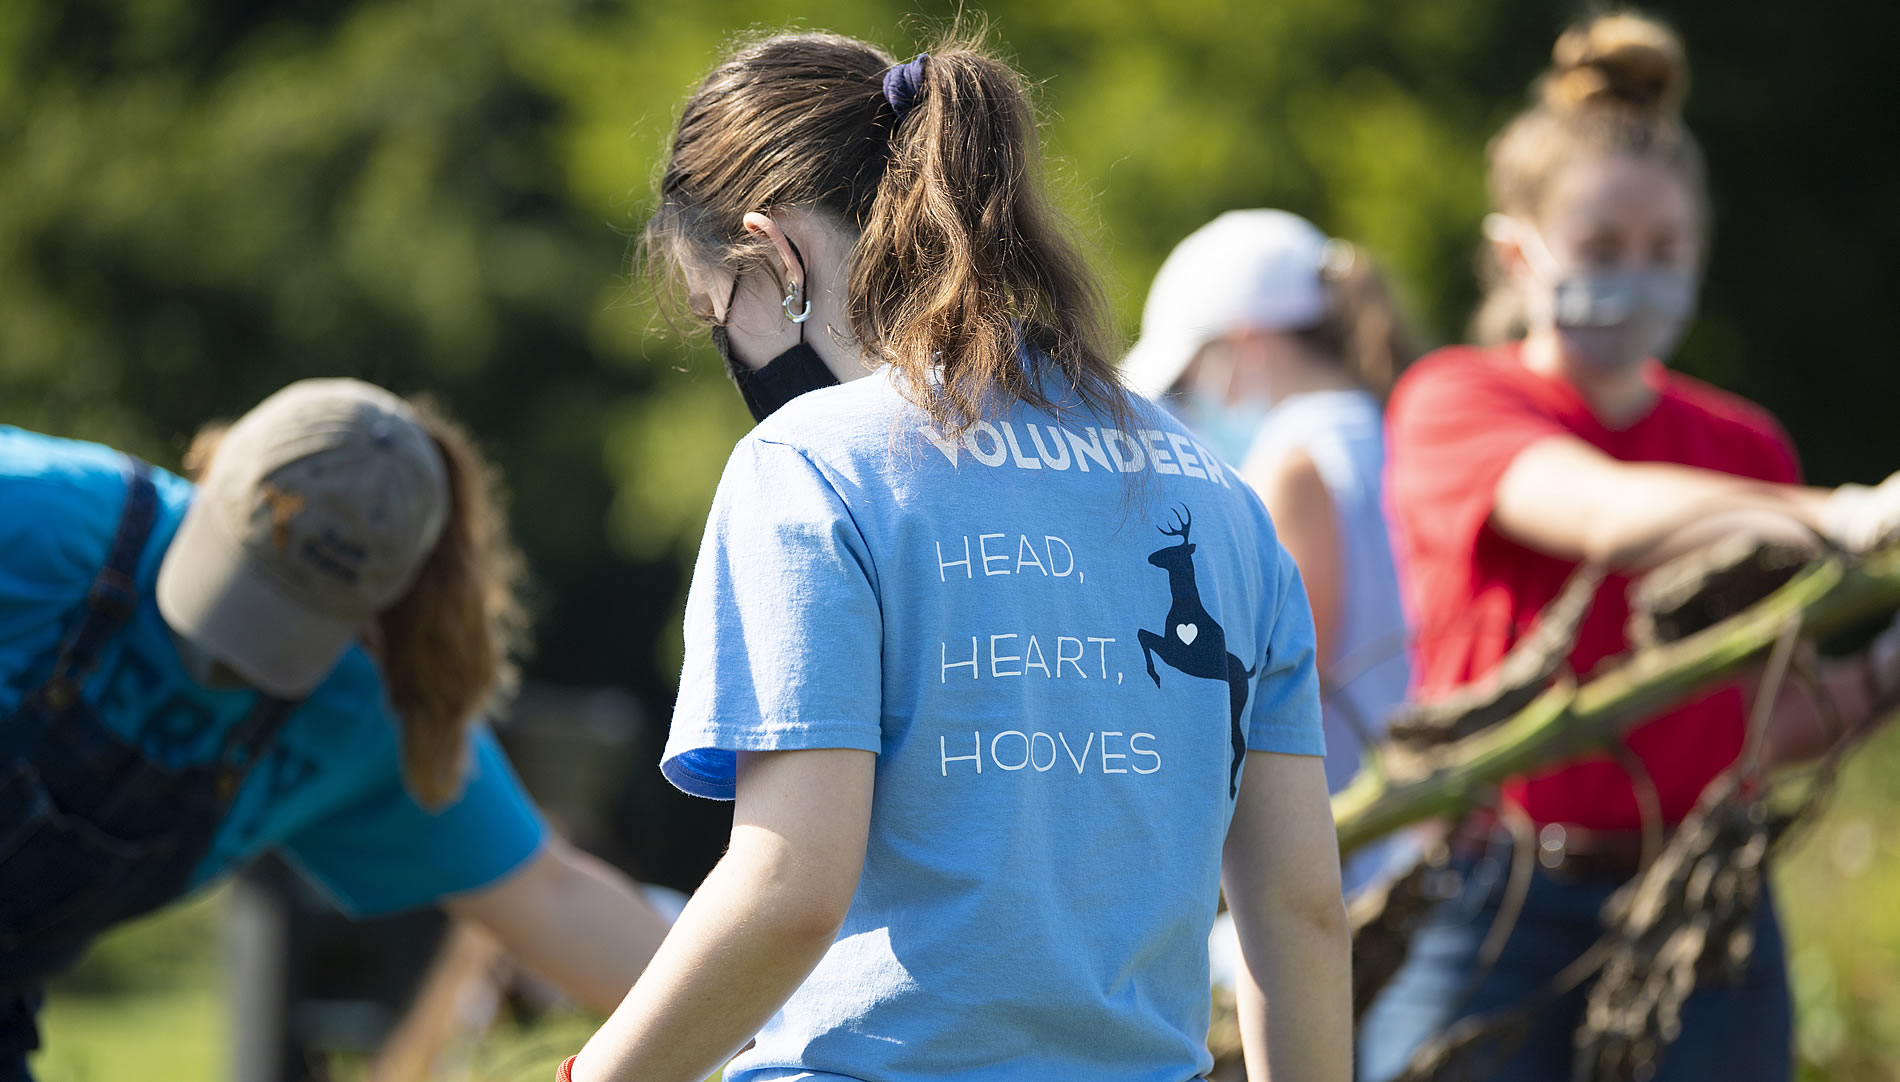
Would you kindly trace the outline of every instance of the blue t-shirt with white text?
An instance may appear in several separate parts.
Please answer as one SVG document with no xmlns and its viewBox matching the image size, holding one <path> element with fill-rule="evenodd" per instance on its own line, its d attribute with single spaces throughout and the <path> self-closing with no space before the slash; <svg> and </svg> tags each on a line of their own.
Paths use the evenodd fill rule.
<svg viewBox="0 0 1900 1082">
<path fill-rule="evenodd" d="M 400 731 L 375 662 L 359 647 L 352 647 L 335 669 L 289 717 L 268 755 L 250 772 L 190 883 L 199 886 L 267 850 L 277 849 L 326 888 L 342 908 L 364 915 L 410 907 L 495 883 L 539 851 L 545 827 L 488 730 L 475 733 L 472 771 L 462 797 L 437 813 L 422 808 L 402 784 Z M 110 448 L 0 426 L 0 725 L 8 724 L 24 695 L 47 678 L 63 637 L 80 617 L 90 588 L 107 556 L 127 491 L 122 457 Z M 104 649 L 83 690 L 106 726 L 150 757 L 174 765 L 209 762 L 256 699 L 251 690 L 205 688 L 191 679 L 153 597 L 158 566 L 192 498 L 193 486 L 170 473 L 153 470 L 160 511 L 138 566 L 138 611 Z"/>
<path fill-rule="evenodd" d="M 868 847 L 861 880 L 841 933 L 812 975 L 726 1074 L 734 1082 L 786 1079 L 1104 1079 L 1178 1082 L 1210 1067 L 1207 935 L 1217 909 L 1221 849 L 1232 814 L 1236 734 L 1247 750 L 1323 755 L 1311 618 L 1298 577 L 1256 496 L 1173 420 L 1145 402 L 1125 429 L 1076 404 L 1051 415 L 1020 404 L 949 439 L 906 402 L 888 371 L 797 398 L 737 447 L 721 480 L 689 595 L 682 687 L 662 768 L 678 787 L 706 797 L 732 798 L 737 751 L 850 747 L 878 753 Z"/>
</svg>

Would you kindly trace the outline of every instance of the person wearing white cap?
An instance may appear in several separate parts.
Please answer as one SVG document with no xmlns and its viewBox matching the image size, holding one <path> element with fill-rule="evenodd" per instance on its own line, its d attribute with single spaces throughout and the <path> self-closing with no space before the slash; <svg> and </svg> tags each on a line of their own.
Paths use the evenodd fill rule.
<svg viewBox="0 0 1900 1082">
<path fill-rule="evenodd" d="M 1211 449 L 1236 463 L 1267 504 L 1282 542 L 1298 563 L 1313 607 L 1324 701 L 1328 781 L 1335 792 L 1357 771 L 1366 741 L 1403 699 L 1407 683 L 1403 615 L 1382 506 L 1383 443 L 1380 405 L 1394 377 L 1414 355 L 1403 325 L 1368 255 L 1354 244 L 1329 238 L 1307 220 L 1279 209 L 1228 211 L 1188 236 L 1165 260 L 1146 299 L 1141 336 L 1123 363 L 1130 385 L 1174 411 Z M 1369 852 L 1347 863 L 1343 880 L 1349 894 L 1376 878 L 1388 855 Z"/>
<path fill-rule="evenodd" d="M 1354 399 L 1377 406 L 1405 364 L 1416 355 L 1407 330 L 1367 252 L 1347 241 L 1331 239 L 1304 218 L 1278 209 L 1228 211 L 1183 239 L 1163 262 L 1144 305 L 1141 336 L 1121 364 L 1129 386 L 1180 415 L 1216 451 L 1235 464 L 1245 464 L 1272 410 L 1310 392 L 1349 392 Z"/>
<path fill-rule="evenodd" d="M 1341 790 L 1359 769 L 1367 744 L 1407 693 L 1405 625 L 1382 505 L 1383 448 L 1381 402 L 1395 375 L 1413 355 L 1407 336 L 1367 253 L 1348 242 L 1330 239 L 1307 220 L 1279 209 L 1227 211 L 1183 240 L 1163 262 L 1145 304 L 1141 336 L 1122 366 L 1131 386 L 1173 410 L 1213 451 L 1242 466 L 1241 474 L 1263 497 L 1284 547 L 1298 563 L 1314 613 L 1329 789 Z M 1364 848 L 1343 863 L 1342 884 L 1349 897 L 1401 870 L 1415 848 L 1402 837 Z M 1229 987 L 1238 969 L 1239 944 L 1225 915 L 1209 938 L 1214 982 Z"/>
<path fill-rule="evenodd" d="M 270 849 L 283 852 L 346 909 L 367 915 L 434 902 L 485 925 L 519 956 L 589 1006 L 611 1008 L 639 974 L 666 927 L 629 881 L 551 837 L 487 731 L 474 723 L 512 674 L 508 648 L 519 618 L 512 591 L 516 559 L 493 502 L 490 470 L 463 433 L 439 414 L 357 380 L 304 380 L 277 392 L 229 427 L 202 432 L 187 460 L 203 472 L 197 485 L 111 449 L 0 426 L 0 1082 L 27 1080 L 42 984 L 106 928 L 165 905 Z"/>
</svg>

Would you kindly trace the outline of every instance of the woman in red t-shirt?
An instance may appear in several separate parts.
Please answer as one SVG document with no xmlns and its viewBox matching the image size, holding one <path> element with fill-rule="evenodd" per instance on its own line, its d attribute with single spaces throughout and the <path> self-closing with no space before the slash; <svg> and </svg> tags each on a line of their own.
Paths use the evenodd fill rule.
<svg viewBox="0 0 1900 1082">
<path fill-rule="evenodd" d="M 1680 42 L 1662 25 L 1628 13 L 1599 17 L 1562 35 L 1535 102 L 1490 147 L 1492 290 L 1478 318 L 1481 337 L 1504 345 L 1444 349 L 1413 366 L 1390 397 L 1388 486 L 1401 580 L 1415 635 L 1414 696 L 1429 700 L 1488 674 L 1584 561 L 1612 568 L 1583 623 L 1568 664 L 1580 675 L 1625 649 L 1627 576 L 1738 530 L 1809 539 L 1812 529 L 1861 545 L 1889 532 L 1900 484 L 1832 491 L 1800 487 L 1796 456 L 1779 424 L 1761 408 L 1662 367 L 1693 309 L 1708 215 L 1701 156 L 1678 111 L 1686 74 Z M 1460 896 L 1443 904 L 1362 1026 L 1361 1077 L 1372 1082 L 1396 1076 L 1421 1043 L 1460 1017 L 1528 1001 L 1601 935 L 1600 906 L 1636 870 L 1643 816 L 1629 770 L 1607 756 L 1591 756 L 1510 783 L 1503 794 L 1539 831 L 1540 862 L 1511 935 L 1492 967 L 1477 959 L 1500 905 L 1511 843 L 1478 835 L 1459 838 Z M 1698 989 L 1657 1079 L 1787 1080 L 1792 1070 L 1785 966 L 1772 904 L 1763 904 L 1753 960 L 1741 985 Z M 1664 826 L 1681 822 L 1707 784 L 1739 757 L 1745 733 L 1745 696 L 1732 686 L 1672 709 L 1628 733 L 1625 743 L 1653 783 Z M 1547 1010 L 1494 1079 L 1567 1079 L 1583 990 Z M 1860 720 L 1900 679 L 1887 642 L 1864 658 L 1836 663 L 1824 674 L 1844 718 Z M 1812 708 L 1792 695 L 1775 712 L 1765 751 L 1782 760 L 1814 755 L 1827 738 Z"/>
</svg>

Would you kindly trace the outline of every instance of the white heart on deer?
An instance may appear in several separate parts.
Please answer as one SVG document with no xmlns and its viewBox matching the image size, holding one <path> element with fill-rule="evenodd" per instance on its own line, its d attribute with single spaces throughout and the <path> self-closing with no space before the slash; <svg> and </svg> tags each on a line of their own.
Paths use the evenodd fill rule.
<svg viewBox="0 0 1900 1082">
<path fill-rule="evenodd" d="M 1198 636 L 1198 628 L 1196 624 L 1191 623 L 1177 624 L 1174 631 L 1184 645 L 1191 645 Z"/>
</svg>

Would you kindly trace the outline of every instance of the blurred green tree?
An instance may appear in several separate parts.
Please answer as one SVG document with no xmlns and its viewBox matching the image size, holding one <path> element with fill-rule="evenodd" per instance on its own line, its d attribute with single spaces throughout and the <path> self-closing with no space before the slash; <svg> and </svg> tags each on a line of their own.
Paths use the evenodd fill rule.
<svg viewBox="0 0 1900 1082">
<path fill-rule="evenodd" d="M 746 419 L 703 338 L 668 329 L 626 263 L 677 104 L 733 34 L 783 25 L 783 7 L 741 0 L 679 5 L 616 0 L 285 0 L 14 0 L 0 14 L 0 422 L 111 442 L 171 465 L 199 421 L 235 414 L 292 377 L 344 373 L 439 396 L 471 424 L 506 469 L 538 586 L 539 648 L 530 670 L 541 678 L 626 684 L 662 719 L 673 699 L 681 593 L 714 481 Z M 1225 208 L 1285 205 L 1380 254 L 1434 338 L 1457 338 L 1469 308 L 1485 140 L 1521 101 L 1559 26 L 1581 6 L 1481 1 L 1282 0 L 1278 3 L 1100 1 L 996 10 L 998 38 L 1039 83 L 1058 194 L 1092 241 L 1130 335 L 1151 273 L 1176 239 Z M 1708 148 L 1720 226 L 1701 320 L 1682 353 L 1682 365 L 1770 405 L 1787 421 L 1818 480 L 1869 479 L 1900 463 L 1900 438 L 1884 407 L 1900 376 L 1874 360 L 1900 335 L 1886 291 L 1900 218 L 1886 198 L 1884 123 L 1868 111 L 1896 100 L 1885 54 L 1900 8 L 1863 4 L 1807 14 L 1757 0 L 1681 0 L 1657 5 L 1682 28 L 1697 66 L 1689 118 Z M 804 20 L 910 52 L 957 12 L 948 1 L 833 0 Z M 653 785 L 670 830 L 715 829 L 717 814 Z M 691 846 L 665 877 L 690 882 L 717 849 Z"/>
<path fill-rule="evenodd" d="M 350 374 L 445 400 L 497 455 L 515 492 L 515 527 L 534 564 L 539 631 L 532 671 L 543 678 L 630 684 L 664 718 L 677 658 L 676 600 L 717 471 L 744 418 L 713 369 L 676 372 L 687 356 L 677 339 L 646 336 L 649 310 L 635 302 L 623 259 L 644 167 L 619 158 L 615 195 L 577 180 L 567 148 L 575 118 L 620 110 L 622 139 L 644 100 L 553 78 L 561 54 L 592 31 L 578 5 L 490 1 L 403 3 L 82 2 L 8 4 L 0 25 L 0 271 L 0 421 L 112 443 L 171 466 L 200 421 L 238 413 L 289 379 Z M 679 815 L 717 821 L 718 810 L 680 800 Z M 690 883 L 701 866 L 660 873 Z"/>
</svg>

